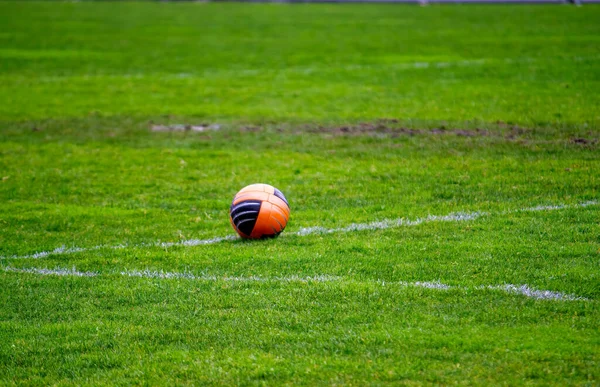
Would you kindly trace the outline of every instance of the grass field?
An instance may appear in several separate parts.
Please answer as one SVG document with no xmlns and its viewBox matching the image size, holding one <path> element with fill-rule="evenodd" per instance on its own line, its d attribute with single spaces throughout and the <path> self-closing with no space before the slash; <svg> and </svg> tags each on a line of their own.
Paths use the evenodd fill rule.
<svg viewBox="0 0 600 387">
<path fill-rule="evenodd" d="M 0 384 L 51 385 L 126 384 L 273 385 L 391 384 L 598 385 L 600 377 L 600 6 L 456 6 L 320 5 L 0 2 Z M 279 187 L 291 202 L 292 216 L 286 230 L 278 239 L 248 242 L 235 238 L 227 216 L 232 197 L 241 187 L 259 181 Z M 178 131 L 184 125 L 213 125 L 202 132 Z"/>
</svg>

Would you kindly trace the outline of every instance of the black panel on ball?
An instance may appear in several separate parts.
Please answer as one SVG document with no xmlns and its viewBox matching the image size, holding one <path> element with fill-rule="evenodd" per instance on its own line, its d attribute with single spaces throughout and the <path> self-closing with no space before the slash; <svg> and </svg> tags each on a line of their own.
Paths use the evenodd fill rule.
<svg viewBox="0 0 600 387">
<path fill-rule="evenodd" d="M 288 207 L 289 209 L 289 204 L 282 192 L 276 188 L 274 190 L 274 195 L 284 201 Z"/>
<path fill-rule="evenodd" d="M 230 213 L 234 225 L 243 233 L 247 235 L 250 235 L 256 223 L 262 202 L 254 200 L 247 200 L 231 206 Z"/>
</svg>

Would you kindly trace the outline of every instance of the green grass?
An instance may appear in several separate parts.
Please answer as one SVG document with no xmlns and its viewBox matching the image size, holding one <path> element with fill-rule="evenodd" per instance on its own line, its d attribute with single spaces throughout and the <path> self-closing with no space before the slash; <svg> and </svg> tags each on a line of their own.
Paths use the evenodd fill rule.
<svg viewBox="0 0 600 387">
<path fill-rule="evenodd" d="M 49 117 L 78 117 L 96 112 L 105 115 L 146 115 L 169 114 L 225 119 L 324 121 L 386 118 L 446 120 L 518 121 L 528 125 L 565 123 L 597 126 L 600 121 L 600 81 L 597 70 L 600 55 L 600 28 L 597 23 L 600 13 L 599 7 L 533 6 L 412 7 L 356 5 L 280 5 L 89 3 L 37 4 L 0 3 L 0 68 L 2 89 L 0 116 L 12 119 L 45 119 Z"/>
<path fill-rule="evenodd" d="M 600 6 L 447 6 L 106 3 L 0 3 L 0 384 L 293 385 L 367 384 L 596 385 L 600 380 L 600 269 L 600 94 Z M 262 241 L 227 240 L 208 245 L 184 246 L 176 242 L 232 236 L 227 210 L 236 191 L 253 182 L 273 183 L 287 195 L 293 209 L 290 224 L 279 239 Z M 427 221 L 417 225 L 358 231 L 297 235 L 305 227 L 340 229 L 350 225 L 397 219 L 413 220 L 462 212 L 480 215 L 468 221 Z M 488 288 L 512 284 L 576 296 L 577 300 L 544 300 Z M 219 123 L 220 131 L 152 133 L 152 125 Z M 22 269 L 62 269 L 96 273 L 94 277 L 44 275 L 13 271 Z M 137 270 L 186 274 L 180 278 L 138 278 L 120 274 Z M 33 259 L 25 256 L 63 246 L 88 250 Z M 451 287 L 443 290 L 415 286 L 415 282 L 438 282 Z"/>
</svg>

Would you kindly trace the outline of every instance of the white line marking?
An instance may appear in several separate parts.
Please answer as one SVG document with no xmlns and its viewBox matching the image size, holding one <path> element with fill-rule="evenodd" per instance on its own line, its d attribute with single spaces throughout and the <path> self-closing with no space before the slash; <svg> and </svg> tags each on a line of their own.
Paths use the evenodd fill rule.
<svg viewBox="0 0 600 387">
<path fill-rule="evenodd" d="M 539 300 L 568 301 L 589 301 L 585 298 L 556 291 L 535 289 L 527 285 L 515 285 L 511 284 L 479 286 L 474 287 L 450 285 L 445 284 L 438 281 L 430 282 L 423 281 L 409 282 L 402 281 L 360 280 L 329 275 L 318 275 L 301 277 L 296 275 L 288 276 L 263 277 L 259 276 L 221 276 L 206 274 L 194 274 L 190 272 L 171 272 L 146 269 L 142 270 L 125 270 L 115 273 L 121 276 L 151 279 L 170 280 L 188 280 L 210 282 L 236 282 L 291 283 L 335 282 L 340 283 L 371 283 L 383 286 L 389 286 L 394 285 L 404 287 L 415 287 L 441 291 L 452 290 L 494 290 L 513 295 L 520 295 Z M 96 272 L 78 272 L 75 267 L 71 269 L 22 268 L 4 267 L 4 272 L 25 273 L 47 276 L 48 275 L 84 277 L 94 277 L 102 275 Z"/>
<path fill-rule="evenodd" d="M 217 237 L 203 240 L 197 239 L 186 240 L 178 242 L 159 242 L 152 244 L 146 244 L 146 246 L 158 246 L 162 247 L 185 246 L 196 246 L 212 244 L 219 243 L 225 241 L 230 241 L 238 239 L 238 237 L 233 235 L 223 237 Z M 135 247 L 139 247 L 141 245 L 134 245 Z"/>
<path fill-rule="evenodd" d="M 295 66 L 278 69 L 208 69 L 200 73 L 182 73 L 165 75 L 166 78 L 176 79 L 179 78 L 197 78 L 209 76 L 217 76 L 221 74 L 233 73 L 237 76 L 254 76 L 264 74 L 274 74 L 281 76 L 292 73 L 304 75 L 310 75 L 315 73 L 335 71 L 396 70 L 429 69 L 436 69 L 456 67 L 469 67 L 500 64 L 536 63 L 540 59 L 531 57 L 519 57 L 517 58 L 484 58 L 467 60 L 435 61 L 400 62 L 390 63 L 338 64 L 334 66 Z M 600 58 L 597 54 L 588 56 L 570 57 L 565 57 L 551 58 L 563 61 L 573 61 L 577 62 L 586 61 L 596 61 Z M 137 74 L 132 77 L 139 78 L 145 78 L 146 74 Z"/>
<path fill-rule="evenodd" d="M 566 300 L 570 301 L 579 300 L 587 300 L 585 298 L 554 291 L 546 290 L 539 290 L 530 288 L 528 285 L 520 285 L 507 284 L 503 285 L 489 286 L 483 288 L 495 290 L 500 290 L 512 294 L 518 294 L 523 295 L 527 297 L 538 299 L 549 300 Z"/>
<path fill-rule="evenodd" d="M 415 226 L 423 223 L 438 222 L 456 222 L 473 220 L 488 213 L 474 212 L 472 213 L 458 213 L 441 216 L 431 215 L 425 218 L 418 218 L 415 220 L 400 219 L 390 220 L 385 220 L 362 224 L 352 224 L 346 227 L 329 229 L 321 227 L 317 227 L 303 228 L 296 232 L 288 235 L 294 235 L 303 236 L 315 234 L 343 233 L 368 230 L 371 231 L 398 227 L 407 226 Z"/>
<path fill-rule="evenodd" d="M 280 236 L 304 236 L 318 234 L 345 233 L 359 231 L 370 231 L 409 226 L 416 226 L 424 223 L 439 222 L 454 222 L 471 221 L 483 216 L 494 215 L 503 215 L 522 212 L 534 212 L 559 210 L 573 208 L 582 208 L 597 205 L 598 201 L 589 201 L 570 205 L 563 204 L 555 205 L 542 205 L 533 207 L 490 213 L 486 212 L 456 213 L 445 215 L 430 215 L 424 218 L 419 218 L 412 220 L 402 218 L 391 220 L 385 220 L 368 223 L 354 224 L 339 228 L 333 228 L 315 227 L 303 228 L 296 232 L 284 234 Z M 188 247 L 212 244 L 239 239 L 235 234 L 223 237 L 216 237 L 208 239 L 193 239 L 176 242 L 160 242 L 132 244 L 106 245 L 99 245 L 91 247 L 72 247 L 68 248 L 64 246 L 48 251 L 42 251 L 27 255 L 0 256 L 0 260 L 11 259 L 38 259 L 53 255 L 63 255 L 105 249 L 114 249 L 152 247 L 160 247 L 164 248 L 182 246 Z"/>
<path fill-rule="evenodd" d="M 206 69 L 201 72 L 161 73 L 132 73 L 115 75 L 109 74 L 70 76 L 49 76 L 36 78 L 36 80 L 47 83 L 79 80 L 86 81 L 100 78 L 111 79 L 143 79 L 159 77 L 166 80 L 188 79 L 224 76 L 230 77 L 235 76 L 255 76 L 267 74 L 274 74 L 278 76 L 284 76 L 290 74 L 310 75 L 315 73 L 337 71 L 391 70 L 436 69 L 456 67 L 469 67 L 500 64 L 536 63 L 541 59 L 532 57 L 519 57 L 515 58 L 483 58 L 467 60 L 432 61 L 402 62 L 383 63 L 345 64 L 306 66 L 290 66 L 283 68 L 260 69 L 256 68 L 218 68 Z M 592 61 L 598 61 L 600 56 L 596 55 L 589 56 L 555 57 L 549 58 L 553 60 L 579 62 Z M 549 59 L 545 57 L 544 62 Z"/>
<path fill-rule="evenodd" d="M 452 286 L 448 285 L 438 282 L 424 282 L 416 281 L 418 282 L 410 283 L 400 283 L 407 286 L 412 286 L 425 288 L 430 289 L 447 290 L 452 288 Z"/>
<path fill-rule="evenodd" d="M 203 240 L 197 239 L 193 239 L 176 242 L 160 242 L 132 244 L 106 245 L 99 245 L 86 248 L 80 247 L 75 247 L 67 248 L 64 246 L 48 251 L 43 251 L 28 255 L 19 256 L 15 255 L 11 256 L 0 256 L 0 260 L 5 259 L 37 259 L 44 258 L 51 255 L 61 255 L 105 249 L 122 249 L 130 247 L 132 248 L 151 247 L 161 247 L 166 248 L 176 246 L 187 246 L 185 247 L 213 244 L 225 241 L 237 240 L 237 236 L 232 235 L 224 237 L 217 237 Z"/>
<path fill-rule="evenodd" d="M 120 272 L 121 276 L 160 279 L 184 279 L 204 281 L 248 282 L 301 282 L 305 283 L 312 282 L 325 282 L 340 281 L 342 277 L 322 275 L 302 277 L 298 276 L 276 277 L 246 276 L 248 277 L 236 276 L 220 276 L 204 274 L 197 275 L 187 272 L 174 272 L 156 271 L 145 269 L 147 270 L 125 270 Z"/>
<path fill-rule="evenodd" d="M 4 267 L 4 271 L 8 272 L 25 273 L 41 275 L 67 276 L 84 277 L 94 277 L 99 274 L 95 272 L 81 272 L 77 271 L 75 267 L 70 269 L 60 268 L 53 269 L 39 268 L 24 268 Z"/>
</svg>

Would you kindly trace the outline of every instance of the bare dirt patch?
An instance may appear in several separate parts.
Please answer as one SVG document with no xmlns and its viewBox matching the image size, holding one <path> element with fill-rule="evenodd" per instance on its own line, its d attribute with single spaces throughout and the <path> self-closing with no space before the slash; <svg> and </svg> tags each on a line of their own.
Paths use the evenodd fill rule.
<svg viewBox="0 0 600 387">
<path fill-rule="evenodd" d="M 221 129 L 221 126 L 218 124 L 201 124 L 197 125 L 187 124 L 179 124 L 163 125 L 155 124 L 150 126 L 150 130 L 153 132 L 198 132 L 217 131 Z"/>
<path fill-rule="evenodd" d="M 570 141 L 574 144 L 580 145 L 583 146 L 594 146 L 599 143 L 599 139 L 595 138 L 591 138 L 575 137 L 576 138 L 571 138 Z"/>
<path fill-rule="evenodd" d="M 481 137 L 490 136 L 491 132 L 480 128 L 470 129 L 466 129 L 448 128 L 444 126 L 428 129 L 415 129 L 394 125 L 398 120 L 384 120 L 372 123 L 361 123 L 354 125 L 331 127 L 320 126 L 314 127 L 306 127 L 305 130 L 312 133 L 323 133 L 341 136 L 364 135 L 386 135 L 392 137 L 408 136 L 427 135 L 445 136 L 449 135 L 463 137 Z"/>
<path fill-rule="evenodd" d="M 459 128 L 448 126 L 444 124 L 434 127 L 420 129 L 408 127 L 399 119 L 380 119 L 375 121 L 336 126 L 308 124 L 296 126 L 269 121 L 263 124 L 245 124 L 234 126 L 228 128 L 241 133 L 254 133 L 266 130 L 273 130 L 280 133 L 294 133 L 299 135 L 307 133 L 323 134 L 327 137 L 350 136 L 369 136 L 385 138 L 392 138 L 420 136 L 483 138 L 490 138 L 499 139 L 526 144 L 543 133 L 544 129 L 525 128 L 515 124 L 498 121 L 491 124 L 481 125 L 484 127 Z M 176 132 L 203 133 L 208 136 L 210 132 L 222 131 L 223 125 L 212 123 L 188 124 L 160 124 L 149 121 L 149 128 L 151 132 Z M 594 137 L 595 133 L 589 132 L 590 137 L 583 135 L 572 137 L 566 135 L 560 139 L 554 139 L 548 141 L 560 141 L 583 147 L 596 147 L 600 144 L 600 140 Z M 228 136 L 233 133 L 227 130 L 224 136 Z"/>
<path fill-rule="evenodd" d="M 306 125 L 301 128 L 302 132 L 326 134 L 332 136 L 358 136 L 362 135 L 394 138 L 406 136 L 448 136 L 478 138 L 489 137 L 506 139 L 507 140 L 525 140 L 536 132 L 534 129 L 521 127 L 515 124 L 498 121 L 491 125 L 485 125 L 485 127 L 459 128 L 444 125 L 440 125 L 436 127 L 419 129 L 403 126 L 401 121 L 397 119 L 381 119 L 371 122 L 365 122 L 353 125 L 333 126 L 314 126 Z"/>
</svg>

